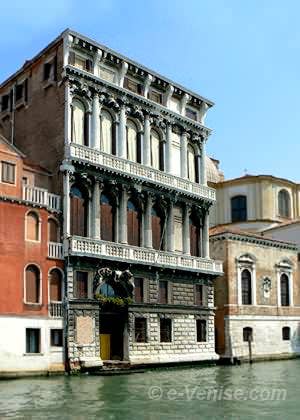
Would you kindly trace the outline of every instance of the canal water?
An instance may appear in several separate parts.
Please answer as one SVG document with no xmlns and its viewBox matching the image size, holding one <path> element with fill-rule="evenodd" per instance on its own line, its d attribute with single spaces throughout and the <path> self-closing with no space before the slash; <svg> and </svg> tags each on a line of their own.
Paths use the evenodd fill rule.
<svg viewBox="0 0 300 420">
<path fill-rule="evenodd" d="M 300 359 L 290 361 L 270 362 L 230 367 L 201 367 L 154 370 L 135 374 L 112 376 L 80 376 L 72 377 L 64 376 L 45 378 L 32 378 L 0 381 L 0 419 L 8 418 L 19 419 L 74 419 L 127 420 L 144 419 L 148 420 L 217 419 L 300 419 Z"/>
</svg>

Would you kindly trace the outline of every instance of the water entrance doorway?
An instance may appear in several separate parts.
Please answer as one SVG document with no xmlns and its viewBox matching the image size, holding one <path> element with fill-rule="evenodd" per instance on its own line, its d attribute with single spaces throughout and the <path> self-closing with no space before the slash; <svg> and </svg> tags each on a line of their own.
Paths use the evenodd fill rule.
<svg viewBox="0 0 300 420">
<path fill-rule="evenodd" d="M 100 356 L 102 360 L 124 360 L 124 340 L 125 322 L 125 318 L 124 314 L 114 313 L 104 313 L 100 315 Z"/>
</svg>

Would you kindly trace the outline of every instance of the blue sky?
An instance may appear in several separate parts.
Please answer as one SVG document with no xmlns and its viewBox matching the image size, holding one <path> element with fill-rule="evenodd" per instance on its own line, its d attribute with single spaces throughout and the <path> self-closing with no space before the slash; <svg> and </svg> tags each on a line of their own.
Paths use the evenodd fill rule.
<svg viewBox="0 0 300 420">
<path fill-rule="evenodd" d="M 300 93 L 300 31 L 299 26 L 300 2 L 296 0 L 281 1 L 277 0 L 124 0 L 53 0 L 49 2 L 16 0 L 1 3 L 0 48 L 1 61 L 0 70 L 0 81 L 4 79 L 22 65 L 25 60 L 30 58 L 67 27 L 83 33 L 178 82 L 215 102 L 215 106 L 209 112 L 206 124 L 214 130 L 208 142 L 208 153 L 221 161 L 221 166 L 227 178 L 240 176 L 246 172 L 253 174 L 265 173 L 300 181 L 299 167 L 300 145 L 299 111 Z"/>
</svg>

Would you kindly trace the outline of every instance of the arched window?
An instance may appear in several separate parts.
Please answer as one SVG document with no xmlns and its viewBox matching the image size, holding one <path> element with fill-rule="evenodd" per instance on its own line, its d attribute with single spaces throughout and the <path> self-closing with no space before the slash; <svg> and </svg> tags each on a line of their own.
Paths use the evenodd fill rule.
<svg viewBox="0 0 300 420">
<path fill-rule="evenodd" d="M 101 116 L 101 124 L 100 143 L 100 147 L 102 151 L 106 153 L 111 154 L 113 153 L 113 123 L 111 115 L 106 111 L 102 111 Z"/>
<path fill-rule="evenodd" d="M 34 265 L 30 265 L 26 267 L 25 276 L 25 302 L 28 303 L 34 303 L 32 304 L 40 303 L 40 272 L 38 268 Z"/>
<path fill-rule="evenodd" d="M 56 269 L 52 269 L 49 275 L 49 292 L 50 302 L 61 302 L 62 300 L 62 275 L 60 270 Z"/>
<path fill-rule="evenodd" d="M 289 306 L 290 302 L 289 289 L 289 279 L 287 275 L 288 274 L 283 273 L 280 278 L 280 284 L 281 302 L 281 306 Z"/>
<path fill-rule="evenodd" d="M 115 218 L 115 207 L 113 201 L 109 195 L 102 193 L 100 202 L 101 210 L 100 221 L 101 219 L 101 239 L 107 241 L 114 241 L 115 223 L 114 224 Z"/>
<path fill-rule="evenodd" d="M 131 245 L 136 246 L 140 246 L 141 226 L 141 216 L 139 208 L 137 207 L 133 201 L 129 200 L 127 206 L 127 226 L 128 244 Z"/>
<path fill-rule="evenodd" d="M 136 125 L 130 120 L 128 120 L 127 123 L 126 131 L 127 135 L 127 159 L 136 162 L 141 162 L 140 152 L 140 148 L 138 136 L 138 131 Z"/>
<path fill-rule="evenodd" d="M 279 191 L 278 196 L 278 203 L 279 215 L 282 217 L 290 217 L 291 213 L 290 196 L 287 190 L 282 189 L 282 190 Z"/>
<path fill-rule="evenodd" d="M 195 216 L 197 215 L 191 214 L 189 221 L 190 227 L 190 252 L 192 256 L 197 256 L 197 257 L 201 256 L 200 243 L 200 221 L 198 217 Z"/>
<path fill-rule="evenodd" d="M 164 170 L 164 152 L 163 143 L 160 138 L 159 134 L 155 130 L 151 130 L 150 136 L 151 154 L 151 166 L 156 169 L 160 170 Z"/>
<path fill-rule="evenodd" d="M 253 341 L 253 329 L 250 327 L 246 327 L 244 328 L 243 329 L 243 341 L 246 342 Z"/>
<path fill-rule="evenodd" d="M 290 331 L 290 327 L 283 327 L 282 330 L 282 340 L 289 341 L 291 339 L 290 334 L 291 336 Z"/>
<path fill-rule="evenodd" d="M 247 197 L 242 195 L 240 195 L 232 198 L 231 199 L 231 214 L 232 222 L 237 222 L 246 221 L 247 219 Z"/>
<path fill-rule="evenodd" d="M 58 223 L 53 219 L 48 219 L 48 238 L 49 242 L 60 242 L 60 238 L 59 227 Z"/>
<path fill-rule="evenodd" d="M 244 305 L 248 305 L 252 304 L 252 295 L 251 278 L 251 274 L 249 270 L 248 269 L 244 269 L 241 274 L 242 295 L 242 304 Z"/>
<path fill-rule="evenodd" d="M 85 107 L 82 102 L 78 100 L 74 100 L 72 104 L 71 118 L 72 122 L 72 142 L 82 145 L 88 145 L 88 119 Z"/>
<path fill-rule="evenodd" d="M 152 209 L 151 219 L 152 221 L 152 245 L 154 249 L 159 250 L 163 250 L 164 248 L 164 225 L 165 219 L 162 211 L 159 207 L 155 206 Z"/>
<path fill-rule="evenodd" d="M 70 193 L 71 209 L 71 234 L 79 236 L 87 236 L 88 212 L 88 197 L 86 191 L 80 187 L 75 185 L 71 189 Z"/>
<path fill-rule="evenodd" d="M 35 241 L 39 241 L 39 219 L 38 215 L 34 212 L 28 212 L 26 216 L 26 239 L 29 240 Z"/>
<path fill-rule="evenodd" d="M 197 181 L 196 176 L 197 171 L 196 170 L 196 158 L 194 148 L 190 145 L 188 145 L 187 156 L 187 160 L 188 166 L 187 164 L 188 174 L 188 178 L 190 181 L 195 182 Z"/>
</svg>

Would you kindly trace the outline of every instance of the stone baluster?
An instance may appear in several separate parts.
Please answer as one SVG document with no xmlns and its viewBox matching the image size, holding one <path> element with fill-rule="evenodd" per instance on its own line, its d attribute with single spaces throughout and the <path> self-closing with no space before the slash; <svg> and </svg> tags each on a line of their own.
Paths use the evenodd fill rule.
<svg viewBox="0 0 300 420">
<path fill-rule="evenodd" d="M 191 209 L 189 205 L 187 203 L 184 208 L 183 215 L 183 253 L 189 255 L 190 255 L 190 219 L 190 213 Z"/>
<path fill-rule="evenodd" d="M 126 134 L 126 122 L 127 118 L 126 113 L 126 105 L 122 103 L 120 110 L 119 126 L 118 141 L 118 156 L 122 158 L 126 159 L 127 155 Z"/>
<path fill-rule="evenodd" d="M 184 130 L 181 134 L 181 147 L 180 151 L 181 155 L 180 157 L 181 161 L 181 177 L 183 178 L 187 178 L 188 173 L 187 168 L 187 163 L 188 165 L 187 158 L 187 134 Z"/>
<path fill-rule="evenodd" d="M 167 250 L 171 252 L 174 252 L 175 248 L 174 235 L 174 202 L 172 201 L 170 201 L 168 216 L 167 221 Z"/>
<path fill-rule="evenodd" d="M 119 239 L 120 243 L 127 244 L 128 240 L 127 235 L 127 212 L 128 192 L 126 186 L 122 186 L 119 209 Z"/>
</svg>

